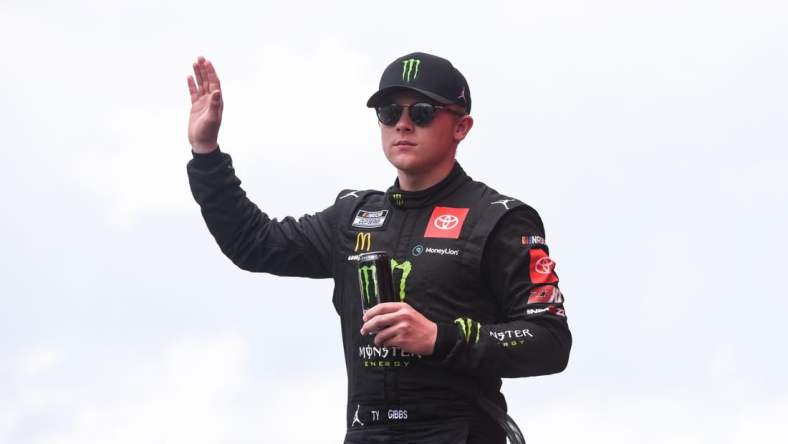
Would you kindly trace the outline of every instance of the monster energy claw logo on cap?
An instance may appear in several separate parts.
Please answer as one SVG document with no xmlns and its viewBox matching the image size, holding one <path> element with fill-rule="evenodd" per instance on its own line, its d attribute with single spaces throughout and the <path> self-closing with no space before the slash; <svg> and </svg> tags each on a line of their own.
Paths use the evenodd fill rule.
<svg viewBox="0 0 788 444">
<path fill-rule="evenodd" d="M 403 60 L 402 79 L 403 81 L 408 82 L 415 79 L 418 75 L 419 69 L 421 62 L 419 59 L 413 58 Z"/>
<path fill-rule="evenodd" d="M 461 106 L 466 114 L 471 112 L 471 95 L 468 83 L 458 69 L 454 67 L 450 61 L 444 58 L 423 52 L 412 52 L 397 58 L 386 67 L 380 79 L 378 90 L 367 99 L 367 106 L 371 108 L 390 104 L 394 94 L 403 91 L 412 91 L 435 103 L 444 105 L 453 104 Z"/>
</svg>

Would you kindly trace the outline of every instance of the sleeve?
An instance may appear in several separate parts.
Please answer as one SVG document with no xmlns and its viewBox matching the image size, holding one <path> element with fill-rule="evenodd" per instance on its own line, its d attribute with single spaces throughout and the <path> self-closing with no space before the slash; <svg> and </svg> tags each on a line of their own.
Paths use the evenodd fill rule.
<svg viewBox="0 0 788 444">
<path fill-rule="evenodd" d="M 444 364 L 463 372 L 498 377 L 518 377 L 542 375 L 560 372 L 567 366 L 572 340 L 563 305 L 563 296 L 558 287 L 558 277 L 555 271 L 555 262 L 550 258 L 542 223 L 536 211 L 526 205 L 514 209 L 503 216 L 486 242 L 482 263 L 482 270 L 486 286 L 495 299 L 499 308 L 499 318 L 496 323 L 486 324 L 461 316 L 452 324 L 439 324 L 434 357 Z"/>
<path fill-rule="evenodd" d="M 195 200 L 199 204 L 204 220 L 223 253 L 239 267 L 248 271 L 265 272 L 281 276 L 297 276 L 315 278 L 327 278 L 332 276 L 331 253 L 333 244 L 335 211 L 334 206 L 313 215 L 305 215 L 297 220 L 289 216 L 279 221 L 270 218 L 248 199 L 234 170 L 230 155 L 217 150 L 207 154 L 194 154 L 187 166 L 190 187 Z"/>
</svg>

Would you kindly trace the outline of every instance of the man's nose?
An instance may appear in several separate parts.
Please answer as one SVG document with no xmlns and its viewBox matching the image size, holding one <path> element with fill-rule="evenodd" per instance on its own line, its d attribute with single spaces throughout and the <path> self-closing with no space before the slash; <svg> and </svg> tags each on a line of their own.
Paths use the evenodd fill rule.
<svg viewBox="0 0 788 444">
<path fill-rule="evenodd" d="M 404 108 L 400 117 L 398 121 L 395 126 L 396 132 L 409 132 L 413 131 L 414 123 L 410 120 L 409 113 L 409 108 Z"/>
</svg>

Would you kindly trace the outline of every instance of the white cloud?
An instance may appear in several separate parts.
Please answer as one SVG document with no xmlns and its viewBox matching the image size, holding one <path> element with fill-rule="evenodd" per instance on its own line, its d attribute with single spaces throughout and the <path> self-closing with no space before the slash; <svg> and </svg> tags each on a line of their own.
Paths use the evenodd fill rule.
<svg viewBox="0 0 788 444">
<path fill-rule="evenodd" d="M 344 408 L 319 408 L 344 397 L 343 374 L 314 375 L 302 380 L 266 379 L 264 374 L 256 374 L 249 360 L 249 343 L 235 334 L 224 334 L 218 336 L 186 337 L 168 341 L 153 349 L 140 352 L 130 349 L 106 350 L 94 355 L 86 355 L 87 349 L 63 358 L 64 352 L 43 351 L 17 358 L 21 369 L 17 372 L 11 398 L 1 403 L 4 414 L 0 423 L 0 441 L 8 443 L 152 443 L 175 442 L 208 443 L 226 442 L 243 443 L 274 439 L 284 442 L 313 442 L 317 436 L 327 442 L 335 442 L 343 437 Z M 265 361 L 264 366 L 276 367 L 282 364 L 274 359 Z M 301 430 L 307 421 L 314 430 Z M 70 374 L 71 378 L 58 377 L 58 373 Z M 297 433 L 302 439 L 292 439 Z"/>
</svg>

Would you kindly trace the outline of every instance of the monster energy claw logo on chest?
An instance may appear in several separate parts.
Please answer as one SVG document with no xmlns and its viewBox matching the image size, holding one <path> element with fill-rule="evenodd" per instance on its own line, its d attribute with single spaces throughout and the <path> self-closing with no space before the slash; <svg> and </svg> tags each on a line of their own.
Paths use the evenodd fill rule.
<svg viewBox="0 0 788 444">
<path fill-rule="evenodd" d="M 402 81 L 409 82 L 417 78 L 419 72 L 420 60 L 415 58 L 411 58 L 403 61 Z"/>
<path fill-rule="evenodd" d="M 396 302 L 392 273 L 392 263 L 386 252 L 379 251 L 366 253 L 359 255 L 358 264 L 358 275 L 362 304 L 362 312 L 365 312 L 381 302 Z"/>
</svg>

